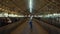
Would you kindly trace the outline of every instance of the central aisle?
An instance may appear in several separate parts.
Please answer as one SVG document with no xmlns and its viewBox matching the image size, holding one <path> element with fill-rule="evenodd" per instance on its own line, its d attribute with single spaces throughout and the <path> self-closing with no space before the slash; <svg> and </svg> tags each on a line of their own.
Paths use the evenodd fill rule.
<svg viewBox="0 0 60 34">
<path fill-rule="evenodd" d="M 29 20 L 25 20 L 27 21 L 25 22 L 13 31 L 12 30 L 11 34 L 47 34 L 49 33 L 45 31 L 41 26 L 37 24 L 37 22 L 33 20 L 32 23 L 33 23 L 33 27 L 32 30 L 30 29 Z"/>
</svg>

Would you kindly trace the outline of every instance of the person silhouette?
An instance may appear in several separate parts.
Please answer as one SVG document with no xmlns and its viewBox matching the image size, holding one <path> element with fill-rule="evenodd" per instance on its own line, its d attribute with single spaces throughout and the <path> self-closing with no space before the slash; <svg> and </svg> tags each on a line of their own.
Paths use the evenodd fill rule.
<svg viewBox="0 0 60 34">
<path fill-rule="evenodd" d="M 30 21 L 29 23 L 30 25 L 31 30 L 32 28 L 32 21 Z"/>
</svg>

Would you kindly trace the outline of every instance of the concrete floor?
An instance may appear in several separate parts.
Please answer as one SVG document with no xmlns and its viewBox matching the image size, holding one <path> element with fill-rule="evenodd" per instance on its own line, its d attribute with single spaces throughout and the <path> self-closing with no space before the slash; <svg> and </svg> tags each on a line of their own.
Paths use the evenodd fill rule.
<svg viewBox="0 0 60 34">
<path fill-rule="evenodd" d="M 38 25 L 34 20 L 33 23 L 33 27 L 31 31 L 29 23 L 27 20 L 26 22 L 23 23 L 25 24 L 23 24 L 18 27 L 13 31 L 12 30 L 11 34 L 48 34 L 48 32 L 43 29 L 42 26 Z"/>
</svg>

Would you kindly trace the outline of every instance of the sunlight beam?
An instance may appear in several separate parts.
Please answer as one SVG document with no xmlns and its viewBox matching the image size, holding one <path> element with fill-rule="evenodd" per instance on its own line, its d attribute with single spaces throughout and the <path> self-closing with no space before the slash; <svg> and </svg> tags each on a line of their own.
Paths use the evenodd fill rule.
<svg viewBox="0 0 60 34">
<path fill-rule="evenodd" d="M 33 3 L 32 4 L 33 0 L 29 0 L 29 5 L 30 13 L 32 13 Z"/>
</svg>

